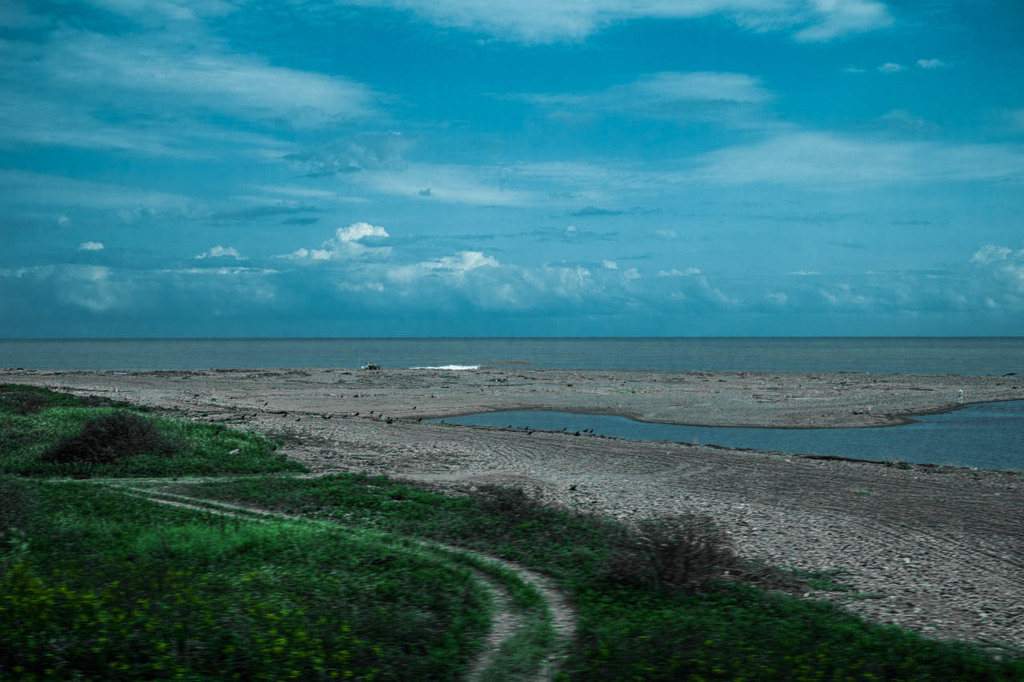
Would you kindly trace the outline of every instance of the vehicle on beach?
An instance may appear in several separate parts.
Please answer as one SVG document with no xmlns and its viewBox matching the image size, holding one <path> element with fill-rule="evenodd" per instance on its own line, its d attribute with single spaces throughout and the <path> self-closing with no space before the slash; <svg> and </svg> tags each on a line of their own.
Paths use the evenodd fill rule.
<svg viewBox="0 0 1024 682">
<path fill-rule="evenodd" d="M 380 370 L 381 368 L 379 365 L 371 361 L 368 361 L 361 366 L 361 370 Z"/>
</svg>

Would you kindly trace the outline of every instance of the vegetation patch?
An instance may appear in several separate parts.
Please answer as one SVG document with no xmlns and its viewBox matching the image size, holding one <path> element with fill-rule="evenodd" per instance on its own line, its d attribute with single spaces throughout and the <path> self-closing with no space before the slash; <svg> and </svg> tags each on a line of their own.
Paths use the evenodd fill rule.
<svg viewBox="0 0 1024 682">
<path fill-rule="evenodd" d="M 457 679 L 487 629 L 490 607 L 468 569 L 396 543 L 381 533 L 347 533 L 307 524 L 246 521 L 165 506 L 88 483 L 59 482 L 47 483 L 5 478 L 2 491 L 37 500 L 23 520 L 25 542 L 0 549 L 0 642 L 0 679 L 63 679 L 116 680 L 159 679 Z"/>
<path fill-rule="evenodd" d="M 240 474 L 306 471 L 305 466 L 276 454 L 277 444 L 261 434 L 225 428 L 221 425 L 203 424 L 154 416 L 126 405 L 102 399 L 84 399 L 39 388 L 7 385 L 0 387 L 0 472 L 22 475 L 84 478 Z"/>
<path fill-rule="evenodd" d="M 131 456 L 143 454 L 170 457 L 180 454 L 185 450 L 185 443 L 179 439 L 173 439 L 159 429 L 154 421 L 130 412 L 118 411 L 92 418 L 86 422 L 80 431 L 61 440 L 43 452 L 40 458 L 41 462 L 64 464 L 110 464 Z"/>
<path fill-rule="evenodd" d="M 799 599 L 771 588 L 846 590 L 832 573 L 799 573 L 749 565 L 736 559 L 713 524 L 699 517 L 667 519 L 630 528 L 605 519 L 539 504 L 522 491 L 483 486 L 467 496 L 444 495 L 421 486 L 362 475 L 341 475 L 312 480 L 275 478 L 176 485 L 192 494 L 317 517 L 353 526 L 385 529 L 396 534 L 432 538 L 521 562 L 554 578 L 573 598 L 581 619 L 573 656 L 559 677 L 564 680 L 797 680 L 1024 679 L 1024 660 L 998 660 L 973 646 L 932 641 L 910 631 L 876 625 L 831 604 Z M 752 576 L 758 584 L 726 579 L 735 576 Z"/>
</svg>

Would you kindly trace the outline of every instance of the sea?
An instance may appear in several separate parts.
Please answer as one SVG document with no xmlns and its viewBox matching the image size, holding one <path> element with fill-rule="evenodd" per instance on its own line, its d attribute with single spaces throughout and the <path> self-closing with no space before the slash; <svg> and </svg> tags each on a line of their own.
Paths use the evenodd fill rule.
<svg viewBox="0 0 1024 682">
<path fill-rule="evenodd" d="M 698 371 L 775 371 L 995 375 L 1024 373 L 1024 337 L 991 338 L 292 338 L 254 339 L 0 339 L 0 368 L 71 370 L 148 370 L 298 368 L 357 368 L 370 361 L 384 368 L 441 367 L 470 369 L 491 368 Z"/>
</svg>

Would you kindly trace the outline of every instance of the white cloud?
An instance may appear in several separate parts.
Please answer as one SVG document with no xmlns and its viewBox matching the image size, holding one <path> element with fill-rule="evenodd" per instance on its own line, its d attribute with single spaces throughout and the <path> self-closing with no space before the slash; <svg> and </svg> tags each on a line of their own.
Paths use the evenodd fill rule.
<svg viewBox="0 0 1024 682">
<path fill-rule="evenodd" d="M 51 36 L 49 49 L 41 65 L 50 80 L 92 98 L 101 93 L 105 98 L 115 98 L 121 109 L 151 108 L 207 111 L 242 118 L 283 120 L 298 126 L 317 126 L 348 119 L 368 116 L 375 112 L 375 94 L 363 85 L 343 78 L 271 65 L 256 56 L 219 51 L 216 46 L 198 47 L 190 42 L 181 44 L 163 34 L 112 36 L 62 28 Z M 158 101 L 147 101 L 147 97 L 158 97 Z"/>
<path fill-rule="evenodd" d="M 913 131 L 922 130 L 930 125 L 927 120 L 908 111 L 900 109 L 894 109 L 881 116 L 878 120 L 885 124 L 898 129 Z"/>
<path fill-rule="evenodd" d="M 882 65 L 878 67 L 878 71 L 889 74 L 901 72 L 906 69 L 902 65 L 895 63 L 890 62 Z"/>
<path fill-rule="evenodd" d="M 874 0 L 811 0 L 809 10 L 817 22 L 797 32 L 794 38 L 803 42 L 824 42 L 847 34 L 870 31 L 890 26 L 894 22 L 885 4 Z"/>
<path fill-rule="evenodd" d="M 9 201 L 8 206 L 20 203 L 32 205 L 38 204 L 50 207 L 54 205 L 106 209 L 118 209 L 152 211 L 171 211 L 182 212 L 188 210 L 192 202 L 185 196 L 149 190 L 145 190 L 117 184 L 95 182 L 17 170 L 0 170 L 0 193 Z"/>
<path fill-rule="evenodd" d="M 364 244 L 363 239 L 384 239 L 390 236 L 384 228 L 363 222 L 359 222 L 337 229 L 333 238 L 324 242 L 319 249 L 311 249 L 301 248 L 287 254 L 274 256 L 279 259 L 306 261 L 360 260 L 385 258 L 391 254 L 391 246 L 375 246 Z"/>
<path fill-rule="evenodd" d="M 687 277 L 701 274 L 701 270 L 691 267 L 682 270 L 682 271 L 674 268 L 670 270 L 663 270 L 658 272 L 658 277 Z"/>
<path fill-rule="evenodd" d="M 741 73 L 716 72 L 662 72 L 645 76 L 627 85 L 616 87 L 609 91 L 610 98 L 644 106 L 687 101 L 723 101 L 745 103 L 759 103 L 771 99 L 771 95 L 761 87 L 758 79 Z"/>
<path fill-rule="evenodd" d="M 224 247 L 219 245 L 213 247 L 205 252 L 197 255 L 193 258 L 200 260 L 208 258 L 217 258 L 230 257 L 239 260 L 248 260 L 241 255 L 235 247 Z"/>
<path fill-rule="evenodd" d="M 864 73 L 867 71 L 863 68 L 857 67 L 846 67 L 841 70 L 846 73 Z"/>
<path fill-rule="evenodd" d="M 470 251 L 462 251 L 454 256 L 444 257 L 438 260 L 420 264 L 427 269 L 436 270 L 446 270 L 461 274 L 484 267 L 498 267 L 498 263 L 493 257 L 485 256 L 482 252 Z"/>
<path fill-rule="evenodd" d="M 305 248 L 301 248 L 288 254 L 274 256 L 277 258 L 292 260 L 303 260 L 326 261 L 331 259 L 331 252 L 323 249 L 316 249 L 310 250 Z"/>
<path fill-rule="evenodd" d="M 546 192 L 512 189 L 507 186 L 509 178 L 502 167 L 434 164 L 410 164 L 400 169 L 365 171 L 347 175 L 342 177 L 375 192 L 406 197 L 421 201 L 436 201 L 481 206 L 521 206 L 536 205 L 551 202 Z M 424 197 L 420 191 L 425 187 L 430 187 L 430 197 Z"/>
<path fill-rule="evenodd" d="M 936 69 L 948 66 L 947 63 L 939 59 L 932 58 L 930 59 L 919 59 L 916 63 L 918 67 L 926 69 Z"/>
<path fill-rule="evenodd" d="M 846 34 L 872 30 L 888 26 L 892 20 L 885 5 L 875 0 L 700 0 L 579 0 L 553 3 L 545 0 L 370 0 L 342 0 L 348 4 L 380 6 L 409 10 L 436 24 L 483 32 L 500 38 L 528 43 L 543 43 L 559 41 L 578 41 L 612 24 L 637 19 L 688 19 L 722 14 L 752 31 L 795 30 L 797 41 L 816 42 L 826 41 Z"/>
<path fill-rule="evenodd" d="M 674 240 L 678 238 L 678 235 L 676 231 L 671 229 L 658 229 L 654 231 L 654 236 L 660 239 L 667 240 Z"/>
<path fill-rule="evenodd" d="M 337 228 L 335 240 L 341 243 L 348 243 L 357 242 L 365 238 L 372 237 L 377 237 L 386 238 L 390 236 L 383 227 L 373 225 L 363 222 L 358 222 L 343 228 Z"/>
<path fill-rule="evenodd" d="M 166 20 L 182 22 L 192 22 L 203 17 L 227 15 L 238 8 L 235 3 L 222 0 L 187 0 L 183 1 L 169 0 L 86 0 L 90 3 L 106 10 L 135 20 L 141 23 L 159 25 Z"/>
<path fill-rule="evenodd" d="M 174 269 L 156 270 L 155 273 L 160 274 L 189 275 L 203 275 L 230 276 L 254 274 L 266 275 L 275 274 L 280 271 L 269 269 L 235 266 L 233 267 L 205 268 L 192 268 Z"/>
<path fill-rule="evenodd" d="M 797 270 L 786 273 L 791 276 L 820 276 L 822 273 L 818 271 Z"/>
<path fill-rule="evenodd" d="M 1014 254 L 1013 250 L 1008 247 L 989 244 L 983 246 L 977 251 L 973 255 L 969 262 L 984 264 L 1005 261 Z M 1016 255 L 1024 257 L 1024 249 Z"/>
<path fill-rule="evenodd" d="M 1024 154 L 1018 146 L 993 144 L 961 145 L 926 142 L 901 142 L 815 132 L 799 132 L 776 135 L 757 144 L 720 149 L 700 157 L 700 168 L 692 175 L 693 179 L 728 184 L 752 182 L 847 187 L 876 185 L 894 182 L 928 182 L 1013 179 L 1024 176 Z"/>
<path fill-rule="evenodd" d="M 601 263 L 605 269 L 612 270 L 617 270 L 619 265 L 614 261 L 609 260 L 605 260 Z"/>
<path fill-rule="evenodd" d="M 741 73 L 719 72 L 661 72 L 643 75 L 632 82 L 614 85 L 602 91 L 579 93 L 513 94 L 504 97 L 528 102 L 557 111 L 572 110 L 589 114 L 600 111 L 651 118 L 710 121 L 737 126 L 748 124 L 751 108 L 773 99 L 773 94 L 763 88 L 757 78 Z"/>
<path fill-rule="evenodd" d="M 104 249 L 104 244 L 102 243 L 91 241 L 81 243 L 78 247 L 80 251 L 99 251 Z"/>
<path fill-rule="evenodd" d="M 65 215 L 61 215 L 57 217 L 57 222 L 60 227 L 66 227 L 71 223 L 71 219 Z"/>
<path fill-rule="evenodd" d="M 862 309 L 867 307 L 874 303 L 872 299 L 854 290 L 849 284 L 841 283 L 829 288 L 819 288 L 818 292 L 828 305 L 835 308 L 858 308 Z"/>
</svg>

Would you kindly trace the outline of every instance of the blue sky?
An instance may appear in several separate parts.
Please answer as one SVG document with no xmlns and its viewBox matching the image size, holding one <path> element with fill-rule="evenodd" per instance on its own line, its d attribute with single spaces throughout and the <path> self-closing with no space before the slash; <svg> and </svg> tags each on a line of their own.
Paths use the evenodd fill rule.
<svg viewBox="0 0 1024 682">
<path fill-rule="evenodd" d="M 6 0 L 0 7 L 0 337 L 299 336 L 661 336 L 1024 335 L 1024 7 L 1015 0 L 429 0 L 88 0 Z"/>
</svg>

